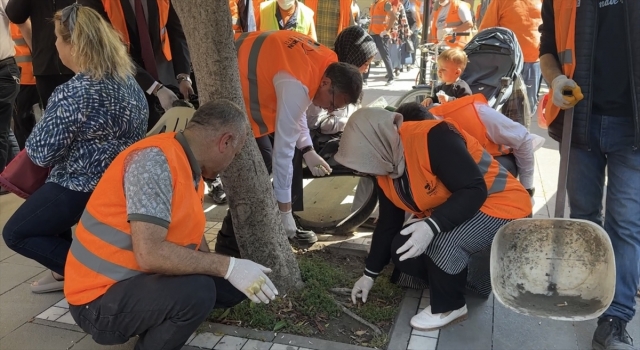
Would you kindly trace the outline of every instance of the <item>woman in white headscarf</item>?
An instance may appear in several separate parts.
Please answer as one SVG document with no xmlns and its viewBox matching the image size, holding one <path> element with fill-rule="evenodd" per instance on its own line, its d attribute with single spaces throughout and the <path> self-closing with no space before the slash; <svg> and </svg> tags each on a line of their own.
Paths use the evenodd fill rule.
<svg viewBox="0 0 640 350">
<path fill-rule="evenodd" d="M 356 171 L 376 177 L 380 208 L 379 221 L 374 231 L 370 251 L 363 276 L 355 284 L 352 291 L 353 303 L 360 297 L 365 302 L 375 279 L 392 258 L 399 272 L 429 282 L 431 305 L 412 318 L 411 326 L 419 330 L 433 330 L 466 319 L 467 312 L 464 291 L 467 281 L 467 266 L 471 255 L 489 247 L 497 230 L 511 220 L 527 217 L 532 211 L 529 195 L 519 182 L 494 160 L 475 139 L 449 122 L 431 120 L 403 123 L 402 115 L 379 108 L 363 108 L 352 114 L 345 128 L 335 160 Z M 487 296 L 491 290 L 489 276 L 485 273 L 469 279 L 469 287 Z M 403 227 L 405 212 L 410 212 L 416 217 Z"/>
</svg>

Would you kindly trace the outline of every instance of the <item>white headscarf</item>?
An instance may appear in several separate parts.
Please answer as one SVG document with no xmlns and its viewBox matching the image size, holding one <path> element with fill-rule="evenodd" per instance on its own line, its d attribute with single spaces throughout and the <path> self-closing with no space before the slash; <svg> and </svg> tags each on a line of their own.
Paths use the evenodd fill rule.
<svg viewBox="0 0 640 350">
<path fill-rule="evenodd" d="M 350 116 L 342 135 L 338 151 L 334 158 L 343 165 L 356 171 L 368 174 L 382 176 L 388 175 L 393 178 L 398 178 L 404 173 L 405 167 L 404 151 L 398 131 L 402 122 L 402 115 L 379 108 L 368 107 L 359 109 Z"/>
</svg>

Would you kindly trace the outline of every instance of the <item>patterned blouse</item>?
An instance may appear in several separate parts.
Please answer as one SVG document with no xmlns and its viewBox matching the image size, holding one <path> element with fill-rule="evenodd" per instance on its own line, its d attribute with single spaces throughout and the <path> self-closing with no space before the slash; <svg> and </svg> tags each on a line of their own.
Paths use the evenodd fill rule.
<svg viewBox="0 0 640 350">
<path fill-rule="evenodd" d="M 146 135 L 148 116 L 148 107 L 144 93 L 133 77 L 128 77 L 125 82 L 111 77 L 95 80 L 80 72 L 67 82 L 57 87 L 48 101 L 47 107 L 42 119 L 34 128 L 25 146 L 30 159 L 37 165 L 45 167 L 53 167 L 47 181 L 58 184 L 73 191 L 92 192 L 102 175 L 115 157 L 123 150 Z"/>
</svg>

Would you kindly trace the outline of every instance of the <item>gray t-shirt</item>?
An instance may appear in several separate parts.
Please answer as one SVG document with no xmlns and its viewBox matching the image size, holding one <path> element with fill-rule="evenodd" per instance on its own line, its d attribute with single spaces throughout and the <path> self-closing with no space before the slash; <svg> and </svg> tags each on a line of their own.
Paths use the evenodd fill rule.
<svg viewBox="0 0 640 350">
<path fill-rule="evenodd" d="M 173 193 L 172 178 L 168 162 L 163 152 L 157 147 L 151 147 L 133 152 L 125 159 L 124 188 L 127 208 L 128 220 L 146 222 L 168 228 L 171 220 L 171 201 Z"/>
</svg>

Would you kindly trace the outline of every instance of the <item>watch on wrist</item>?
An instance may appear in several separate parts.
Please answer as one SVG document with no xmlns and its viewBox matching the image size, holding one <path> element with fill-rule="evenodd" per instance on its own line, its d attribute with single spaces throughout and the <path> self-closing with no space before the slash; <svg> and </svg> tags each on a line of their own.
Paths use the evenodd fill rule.
<svg viewBox="0 0 640 350">
<path fill-rule="evenodd" d="M 176 75 L 176 81 L 177 79 L 178 83 L 182 83 L 181 82 L 186 80 L 187 81 L 191 84 L 192 83 L 190 78 L 188 74 L 183 73 Z"/>
<path fill-rule="evenodd" d="M 533 197 L 535 192 L 535 188 L 529 188 L 531 189 L 527 189 L 525 190 L 529 193 L 530 197 Z"/>
<path fill-rule="evenodd" d="M 309 152 L 314 150 L 313 146 L 307 146 L 301 149 L 300 150 L 303 155 Z"/>
<path fill-rule="evenodd" d="M 160 83 L 158 83 L 156 87 L 152 93 L 153 96 L 157 96 L 158 91 L 164 87 L 164 85 Z"/>
</svg>

